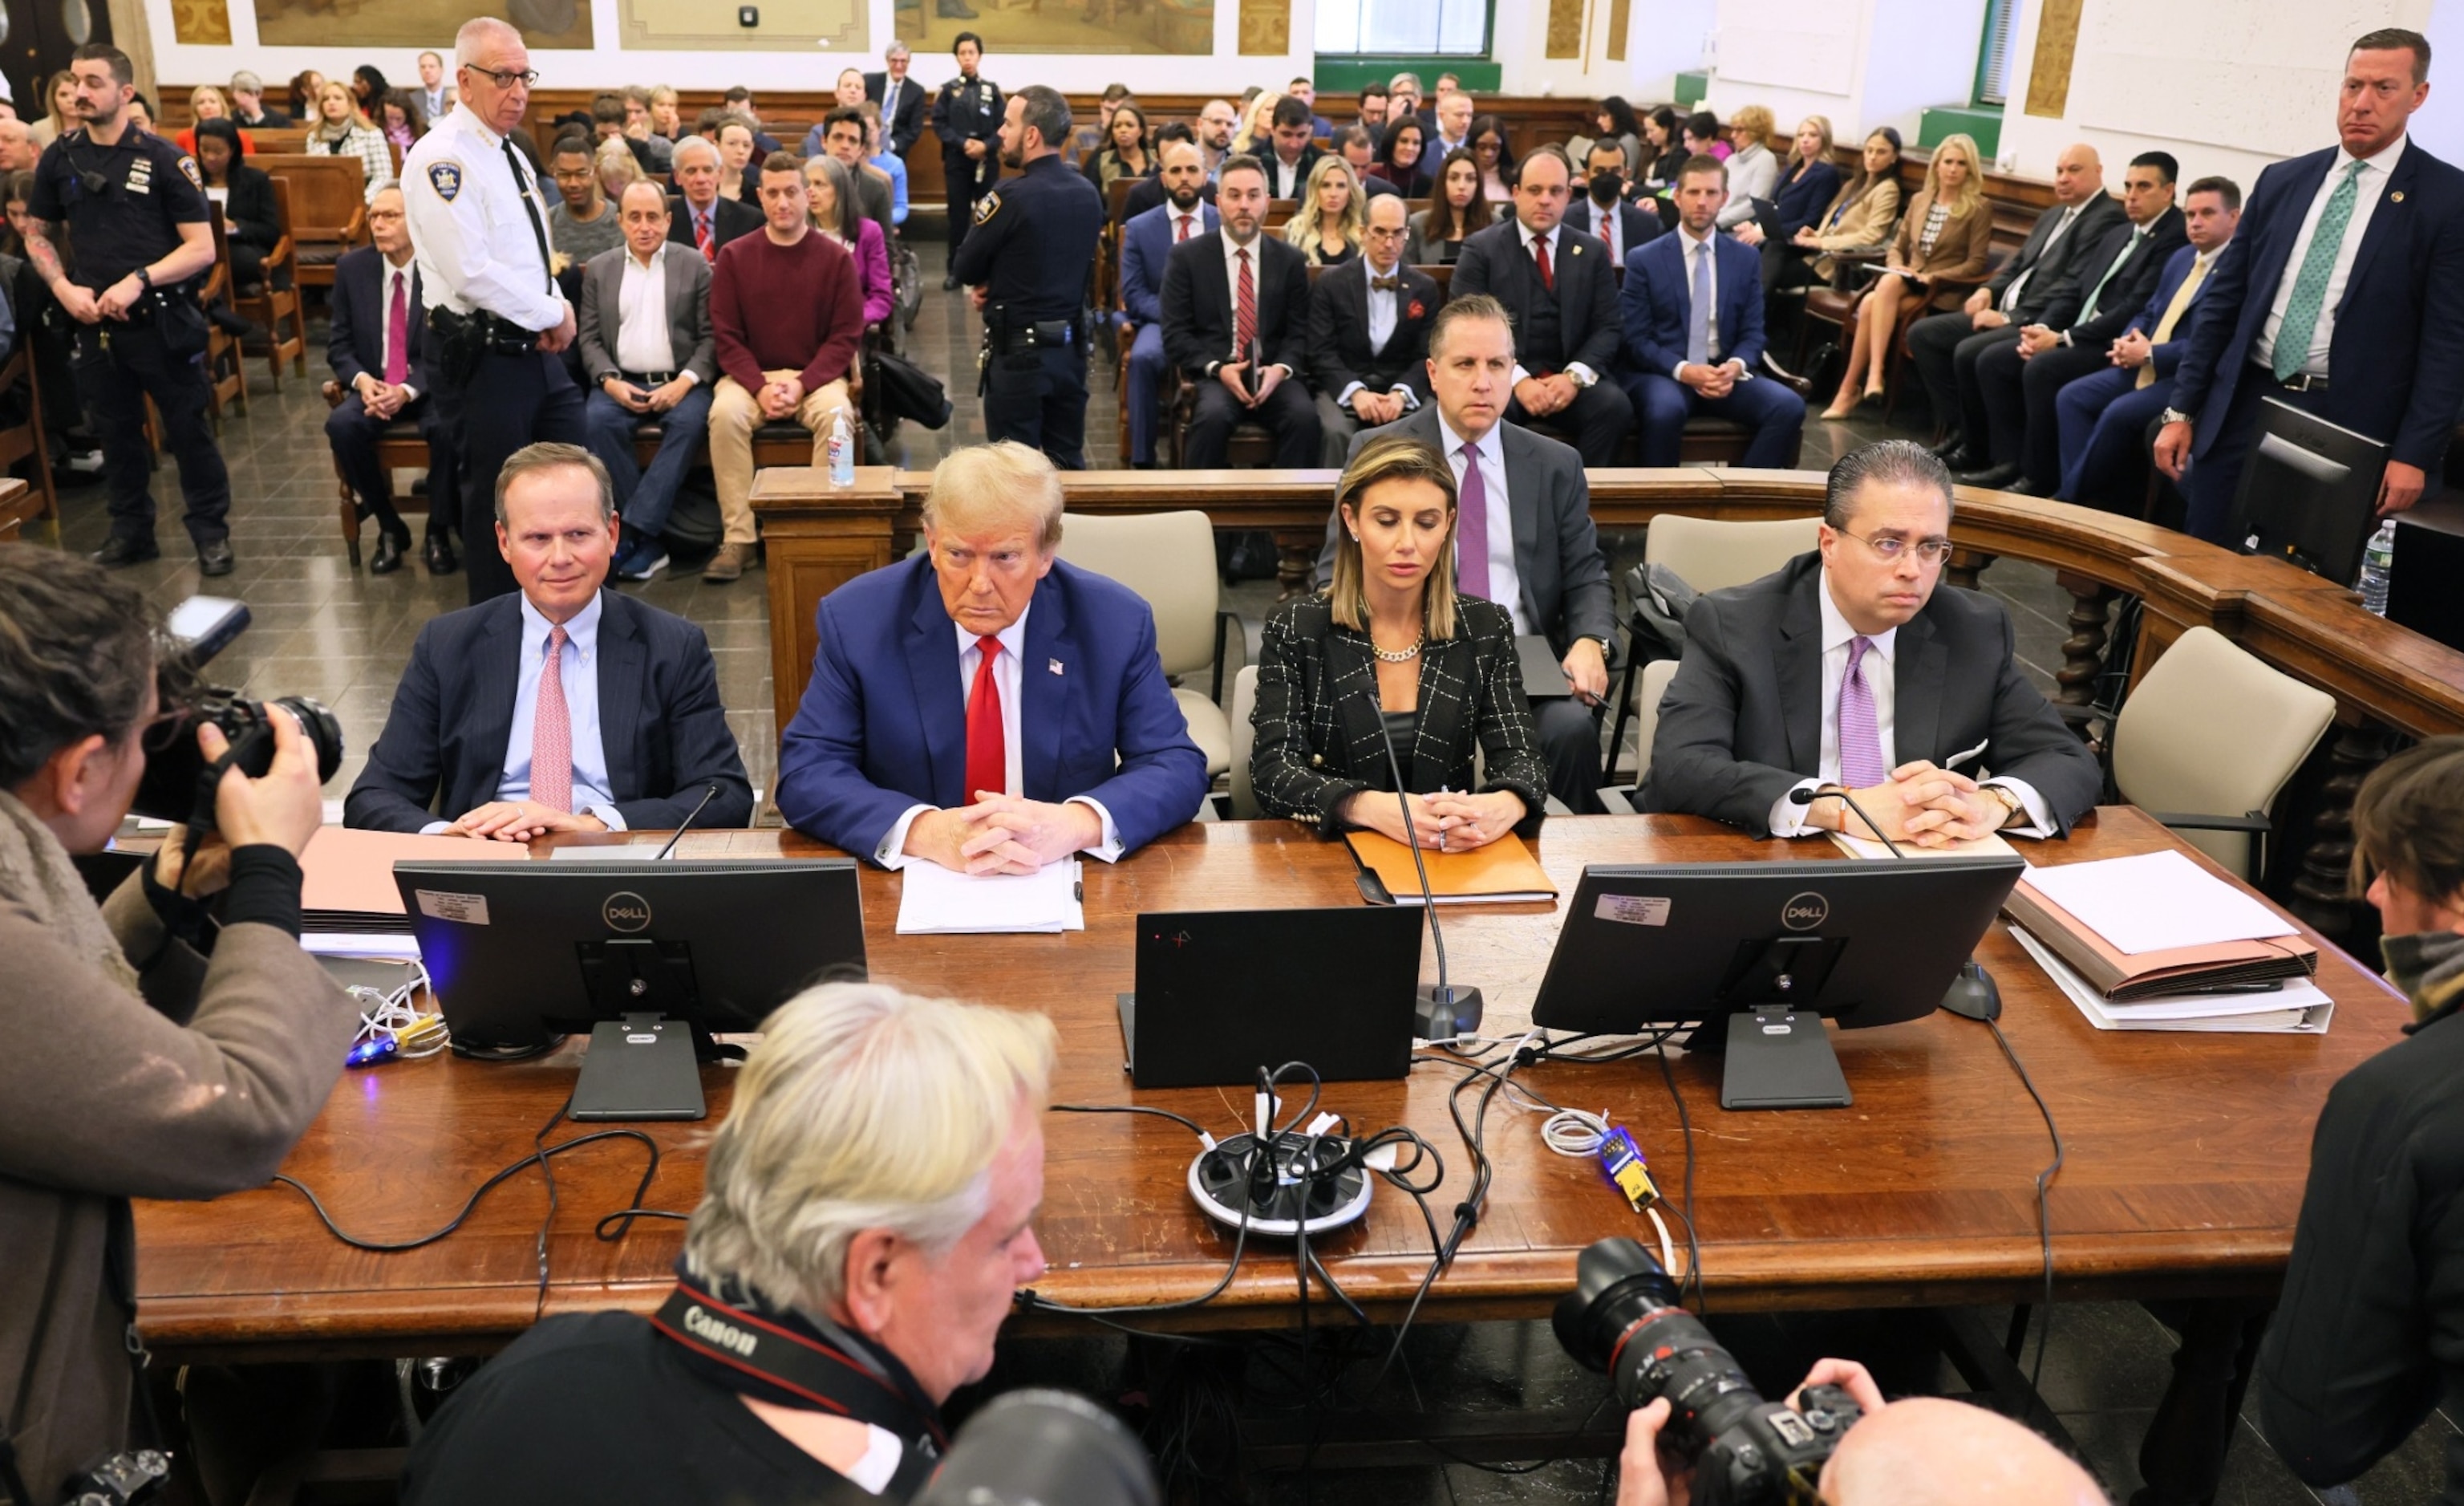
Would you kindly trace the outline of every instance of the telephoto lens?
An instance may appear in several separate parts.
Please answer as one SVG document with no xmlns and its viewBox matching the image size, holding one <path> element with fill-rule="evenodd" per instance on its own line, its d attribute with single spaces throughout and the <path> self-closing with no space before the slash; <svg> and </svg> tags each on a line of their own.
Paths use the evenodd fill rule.
<svg viewBox="0 0 2464 1506">
<path fill-rule="evenodd" d="M 1052 1389 L 1024 1389 L 995 1398 L 962 1426 L 936 1475 L 914 1499 L 917 1506 L 1160 1506 L 1161 1492 L 1146 1451 L 1124 1426 L 1099 1406 L 1074 1394 Z"/>
<path fill-rule="evenodd" d="M 275 741 L 267 707 L 278 707 L 294 716 L 317 757 L 319 784 L 330 781 L 339 769 L 344 745 L 339 722 L 323 704 L 304 697 L 286 697 L 268 702 L 250 700 L 231 690 L 209 689 L 187 710 L 164 717 L 146 731 L 147 767 L 130 807 L 135 814 L 179 824 L 213 825 L 215 782 L 206 775 L 209 765 L 198 743 L 197 729 L 208 722 L 219 728 L 230 743 L 232 764 L 250 778 L 262 778 L 272 764 Z"/>
</svg>

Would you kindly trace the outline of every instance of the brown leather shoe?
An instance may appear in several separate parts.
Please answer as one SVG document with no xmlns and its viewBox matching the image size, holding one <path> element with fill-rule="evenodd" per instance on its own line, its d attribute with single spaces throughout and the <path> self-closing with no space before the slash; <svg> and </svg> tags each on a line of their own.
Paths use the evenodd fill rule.
<svg viewBox="0 0 2464 1506">
<path fill-rule="evenodd" d="M 721 544 L 705 566 L 701 575 L 706 582 L 722 584 L 737 580 L 753 558 L 755 545 L 734 543 Z"/>
</svg>

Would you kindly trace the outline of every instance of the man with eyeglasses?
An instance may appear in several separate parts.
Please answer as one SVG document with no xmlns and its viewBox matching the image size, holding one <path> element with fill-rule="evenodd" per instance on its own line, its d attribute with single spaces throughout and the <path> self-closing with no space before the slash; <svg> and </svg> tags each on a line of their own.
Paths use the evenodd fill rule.
<svg viewBox="0 0 2464 1506">
<path fill-rule="evenodd" d="M 464 535 L 469 600 L 473 606 L 514 591 L 517 585 L 490 527 L 498 473 L 508 456 L 536 442 L 586 443 L 584 400 L 559 355 L 576 340 L 577 318 L 552 275 L 551 197 L 516 143 L 536 78 L 520 33 L 505 21 L 482 16 L 464 23 L 455 39 L 455 79 L 459 104 L 406 153 L 400 179 L 429 309 L 429 352 L 440 378 L 432 395 L 461 465 L 459 499 L 431 498 L 431 507 L 454 519 Z"/>
<path fill-rule="evenodd" d="M 1661 705 L 1641 803 L 1647 811 L 1704 814 L 1770 837 L 1829 831 L 1875 834 L 1837 795 L 1846 790 L 1891 840 L 1930 849 L 1996 832 L 2037 837 L 2063 835 L 2094 804 L 2101 785 L 2098 763 L 2016 666 L 2008 610 L 1985 593 L 1939 585 L 1949 548 L 1953 483 L 1943 462 L 1911 441 L 1888 440 L 1849 453 L 1831 469 L 1818 549 L 1747 586 L 1705 594 L 1686 615 L 1684 654 Z"/>
</svg>

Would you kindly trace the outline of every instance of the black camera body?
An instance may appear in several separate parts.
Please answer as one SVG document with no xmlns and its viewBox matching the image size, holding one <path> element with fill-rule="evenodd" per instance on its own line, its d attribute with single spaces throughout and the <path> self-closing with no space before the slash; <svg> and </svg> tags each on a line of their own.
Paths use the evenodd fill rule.
<svg viewBox="0 0 2464 1506">
<path fill-rule="evenodd" d="M 343 747 L 342 732 L 331 712 L 313 698 L 288 696 L 270 702 L 251 700 L 231 689 L 208 689 L 183 713 L 165 718 L 147 732 L 147 765 L 131 804 L 133 813 L 209 831 L 215 825 L 215 793 L 221 775 L 204 756 L 197 740 L 197 728 L 208 723 L 219 728 L 229 742 L 231 764 L 252 779 L 265 776 L 275 753 L 275 736 L 268 707 L 279 707 L 293 716 L 316 752 L 320 784 L 331 780 L 339 768 Z"/>
<path fill-rule="evenodd" d="M 1672 1404 L 1667 1439 L 1674 1449 L 1697 1461 L 1691 1498 L 1707 1506 L 1793 1506 L 1816 1502 L 1819 1472 L 1862 1409 L 1842 1390 L 1829 1384 L 1805 1388 L 1801 1409 L 1765 1400 L 1735 1361 L 1700 1319 L 1680 1306 L 1680 1286 L 1639 1242 L 1613 1237 L 1595 1242 L 1578 1256 L 1576 1286 L 1555 1307 L 1551 1324 L 1568 1353 L 1589 1367 L 1608 1373 L 1619 1401 L 1632 1409 L 1663 1396 Z"/>
</svg>

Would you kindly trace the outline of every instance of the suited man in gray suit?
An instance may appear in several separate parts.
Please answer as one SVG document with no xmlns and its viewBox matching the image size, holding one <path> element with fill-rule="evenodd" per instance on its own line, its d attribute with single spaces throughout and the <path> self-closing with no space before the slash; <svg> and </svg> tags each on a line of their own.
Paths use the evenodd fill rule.
<svg viewBox="0 0 2464 1506">
<path fill-rule="evenodd" d="M 660 539 L 679 486 L 706 432 L 716 371 L 710 304 L 711 268 L 704 258 L 671 242 L 669 197 L 653 184 L 639 181 L 627 188 L 618 208 L 626 244 L 592 257 L 584 266 L 576 342 L 588 378 L 598 389 L 588 395 L 585 416 L 589 447 L 610 473 L 627 538 L 611 571 L 619 580 L 647 581 L 669 562 Z M 636 466 L 633 442 L 637 429 L 648 422 L 660 426 L 660 446 L 647 473 Z"/>
<path fill-rule="evenodd" d="M 1914 442 L 1891 439 L 1848 454 L 1831 470 L 1818 548 L 1753 584 L 1705 594 L 1687 614 L 1683 658 L 1661 704 L 1642 802 L 1646 810 L 1706 815 L 1770 837 L 1827 830 L 1871 834 L 1837 794 L 1844 788 L 1889 838 L 1932 847 L 2005 830 L 2015 835 L 2060 836 L 2097 801 L 2101 776 L 2095 759 L 2015 666 L 2009 613 L 1990 595 L 1938 584 L 1948 548 L 1953 484 L 1945 464 Z"/>
<path fill-rule="evenodd" d="M 1507 609 L 1517 637 L 1544 636 L 1561 661 L 1568 694 L 1534 699 L 1532 707 L 1551 794 L 1575 813 L 1597 813 L 1601 746 L 1595 711 L 1608 693 L 1607 653 L 1615 619 L 1609 570 L 1592 520 L 1582 458 L 1573 448 L 1504 421 L 1516 364 L 1514 333 L 1505 306 L 1492 297 L 1458 296 L 1440 309 L 1428 328 L 1428 384 L 1432 398 L 1397 422 L 1353 435 L 1352 455 L 1374 434 L 1401 433 L 1419 439 L 1443 454 L 1459 478 L 1458 589 Z M 1320 588 L 1331 585 L 1336 520 L 1331 515 L 1316 572 Z"/>
</svg>

